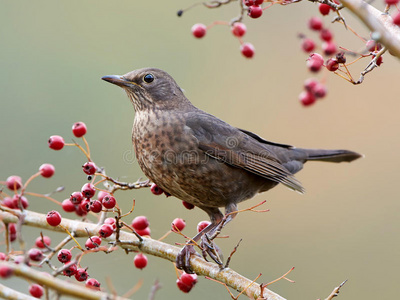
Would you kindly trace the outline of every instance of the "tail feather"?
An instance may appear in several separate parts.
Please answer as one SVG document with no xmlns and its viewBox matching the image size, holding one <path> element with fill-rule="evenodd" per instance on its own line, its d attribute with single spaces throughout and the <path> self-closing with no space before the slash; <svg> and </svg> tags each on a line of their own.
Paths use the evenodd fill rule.
<svg viewBox="0 0 400 300">
<path fill-rule="evenodd" d="M 329 162 L 339 163 L 340 162 L 350 162 L 357 159 L 361 157 L 363 157 L 363 155 L 357 153 L 352 151 L 344 150 L 330 150 L 308 149 L 303 149 L 306 151 L 307 155 L 307 160 L 311 160 Z"/>
</svg>

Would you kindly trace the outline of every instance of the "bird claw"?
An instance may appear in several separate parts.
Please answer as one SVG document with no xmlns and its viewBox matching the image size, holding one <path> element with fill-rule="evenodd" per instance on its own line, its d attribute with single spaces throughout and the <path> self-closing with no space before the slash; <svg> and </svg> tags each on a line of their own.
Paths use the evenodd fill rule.
<svg viewBox="0 0 400 300">
<path fill-rule="evenodd" d="M 200 245 L 202 249 L 203 258 L 207 261 L 207 257 L 206 259 L 207 253 L 214 261 L 216 264 L 221 265 L 223 264 L 223 259 L 222 252 L 218 246 L 214 243 L 207 233 L 202 236 Z"/>
<path fill-rule="evenodd" d="M 194 274 L 194 273 L 190 265 L 190 258 L 192 254 L 198 255 L 198 254 L 195 250 L 193 245 L 191 244 L 186 244 L 180 251 L 177 256 L 176 260 L 176 264 L 177 268 L 182 270 L 188 274 Z"/>
</svg>

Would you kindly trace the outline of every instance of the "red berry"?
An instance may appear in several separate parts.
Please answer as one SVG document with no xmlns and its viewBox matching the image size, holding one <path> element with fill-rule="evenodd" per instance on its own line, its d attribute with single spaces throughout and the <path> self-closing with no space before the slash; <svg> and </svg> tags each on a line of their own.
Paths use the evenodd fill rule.
<svg viewBox="0 0 400 300">
<path fill-rule="evenodd" d="M 2 205 L 12 209 L 17 208 L 14 205 L 12 198 L 8 197 L 5 197 L 2 201 L 2 203 L 1 201 Z"/>
<path fill-rule="evenodd" d="M 320 38 L 325 41 L 328 42 L 332 40 L 333 36 L 332 32 L 328 29 L 322 29 L 320 32 Z"/>
<path fill-rule="evenodd" d="M 204 37 L 207 31 L 207 27 L 203 24 L 197 24 L 193 25 L 191 30 L 193 35 L 197 38 L 201 38 Z"/>
<path fill-rule="evenodd" d="M 10 239 L 10 242 L 14 242 L 15 241 L 17 237 L 16 233 L 11 234 L 9 235 Z"/>
<path fill-rule="evenodd" d="M 302 49 L 306 52 L 312 52 L 315 48 L 315 43 L 312 39 L 308 38 L 304 38 L 306 39 L 303 39 L 302 44 Z"/>
<path fill-rule="evenodd" d="M 307 61 L 307 67 L 313 72 L 318 72 L 321 68 L 323 65 L 324 61 L 322 57 L 322 56 L 317 53 L 312 53 L 309 57 Z"/>
<path fill-rule="evenodd" d="M 81 190 L 82 195 L 87 198 L 92 198 L 95 194 L 96 191 L 94 185 L 90 183 L 85 183 L 87 184 L 84 184 Z"/>
<path fill-rule="evenodd" d="M 336 44 L 333 42 L 325 42 L 322 44 L 322 48 L 323 50 L 325 55 L 330 56 L 328 55 L 333 55 L 337 50 Z"/>
<path fill-rule="evenodd" d="M 87 280 L 85 285 L 86 287 L 92 289 L 101 291 L 100 290 L 100 284 L 96 279 L 92 278 L 91 278 Z"/>
<path fill-rule="evenodd" d="M 111 209 L 115 207 L 116 203 L 116 199 L 110 194 L 109 194 L 105 196 L 102 201 L 103 206 L 107 209 Z"/>
<path fill-rule="evenodd" d="M 338 70 L 339 66 L 338 61 L 336 59 L 332 58 L 328 59 L 326 63 L 326 67 L 329 71 L 333 72 L 337 70 Z"/>
<path fill-rule="evenodd" d="M 87 162 L 81 167 L 83 168 L 83 172 L 88 175 L 92 175 L 95 174 L 95 173 L 97 169 L 96 165 L 92 162 Z"/>
<path fill-rule="evenodd" d="M 101 201 L 102 201 L 105 196 L 108 195 L 109 195 L 109 193 L 104 191 L 99 191 L 98 195 L 97 196 L 98 200 Z"/>
<path fill-rule="evenodd" d="M 35 246 L 39 248 L 45 248 L 45 246 L 44 245 L 45 243 L 45 245 L 50 246 L 51 242 L 51 241 L 50 237 L 46 236 L 43 236 L 43 240 L 42 242 L 42 238 L 39 236 L 35 241 Z M 44 241 L 44 243 L 43 245 L 43 243 Z"/>
<path fill-rule="evenodd" d="M 111 225 L 114 230 L 116 229 L 116 222 L 115 218 L 113 218 L 109 217 L 111 218 L 106 218 L 104 222 L 104 224 L 106 224 Z"/>
<path fill-rule="evenodd" d="M 62 203 L 62 207 L 65 212 L 74 212 L 75 210 L 75 205 L 69 200 L 71 199 L 64 199 Z"/>
<path fill-rule="evenodd" d="M 8 228 L 9 233 L 12 234 L 16 234 L 16 224 L 14 223 L 9 223 Z"/>
<path fill-rule="evenodd" d="M 86 134 L 87 130 L 85 123 L 81 122 L 75 122 L 72 127 L 72 131 L 75 137 L 79 138 Z"/>
<path fill-rule="evenodd" d="M 313 93 L 316 86 L 317 86 L 318 82 L 315 78 L 311 78 L 307 79 L 304 83 L 304 87 L 306 91 L 311 92 Z"/>
<path fill-rule="evenodd" d="M 231 30 L 234 36 L 240 37 L 244 36 L 247 30 L 246 25 L 243 23 L 237 22 L 232 25 Z"/>
<path fill-rule="evenodd" d="M 252 5 L 254 6 L 250 6 L 248 10 L 248 15 L 252 18 L 257 18 L 261 17 L 261 16 L 263 12 L 262 8 L 261 7 L 257 5 Z"/>
<path fill-rule="evenodd" d="M 313 17 L 309 19 L 308 24 L 309 28 L 312 30 L 318 31 L 322 29 L 323 28 L 323 24 L 322 20 L 318 17 Z"/>
<path fill-rule="evenodd" d="M 97 200 L 93 200 L 95 201 L 91 201 L 89 205 L 89 208 L 92 212 L 97 213 L 101 212 L 103 206 L 101 202 Z"/>
<path fill-rule="evenodd" d="M 375 51 L 379 51 L 382 47 L 380 43 L 376 43 L 374 40 L 368 40 L 366 43 L 366 47 L 368 51 L 374 52 Z M 400 13 L 399 14 L 400 16 Z M 400 17 L 399 18 L 400 20 Z"/>
<path fill-rule="evenodd" d="M 85 199 L 79 204 L 79 207 L 82 211 L 86 212 L 86 213 L 90 211 L 90 199 Z"/>
<path fill-rule="evenodd" d="M 48 141 L 48 145 L 51 149 L 56 150 L 60 150 L 64 147 L 65 143 L 63 138 L 61 136 L 55 135 L 53 136 L 51 136 Z"/>
<path fill-rule="evenodd" d="M 14 272 L 13 271 L 9 266 L 5 265 L 1 265 L 0 268 L 0 278 L 4 279 L 8 278 L 12 276 Z"/>
<path fill-rule="evenodd" d="M 385 3 L 388 5 L 395 5 L 400 1 L 398 0 L 385 0 Z"/>
<path fill-rule="evenodd" d="M 134 264 L 136 268 L 141 269 L 145 268 L 147 265 L 148 261 L 147 257 L 143 254 L 142 253 L 138 253 L 134 258 Z"/>
<path fill-rule="evenodd" d="M 96 236 L 91 236 L 93 237 L 88 238 L 85 244 L 85 247 L 88 249 L 92 249 L 100 246 L 101 242 L 102 241 L 100 237 Z"/>
<path fill-rule="evenodd" d="M 57 257 L 60 262 L 65 264 L 66 263 L 70 261 L 72 257 L 71 251 L 67 249 L 61 249 L 58 253 Z"/>
<path fill-rule="evenodd" d="M 29 292 L 33 297 L 37 298 L 41 298 L 43 295 L 44 291 L 43 287 L 38 284 L 31 284 L 29 288 Z"/>
<path fill-rule="evenodd" d="M 240 48 L 241 53 L 247 58 L 252 58 L 254 55 L 255 51 L 254 46 L 250 43 L 245 43 L 241 45 Z"/>
<path fill-rule="evenodd" d="M 31 248 L 28 252 L 29 257 L 32 261 L 36 261 L 37 262 L 42 260 L 44 256 L 42 252 L 43 251 L 39 251 L 41 250 L 35 248 Z"/>
<path fill-rule="evenodd" d="M 6 180 L 6 184 L 8 188 L 9 189 L 13 191 L 16 190 L 20 189 L 22 185 L 22 180 L 20 176 L 12 175 L 14 176 L 9 176 Z"/>
<path fill-rule="evenodd" d="M 39 169 L 40 172 L 43 177 L 48 178 L 52 177 L 54 175 L 55 171 L 55 169 L 53 165 L 51 164 L 42 164 Z"/>
<path fill-rule="evenodd" d="M 322 15 L 328 15 L 331 9 L 331 7 L 329 5 L 321 3 L 320 5 L 319 3 L 319 10 Z"/>
<path fill-rule="evenodd" d="M 305 106 L 308 106 L 312 104 L 316 101 L 315 96 L 311 93 L 306 91 L 302 91 L 304 92 L 300 93 L 299 98 L 300 102 Z"/>
<path fill-rule="evenodd" d="M 49 225 L 54 226 L 58 226 L 61 222 L 62 218 L 59 212 L 54 210 L 49 212 L 48 212 L 46 216 L 46 220 Z"/>
<path fill-rule="evenodd" d="M 149 222 L 147 218 L 148 217 L 142 216 L 137 216 L 139 217 L 135 217 L 132 222 L 131 225 L 135 230 L 143 230 L 149 227 Z"/>
<path fill-rule="evenodd" d="M 26 197 L 18 195 L 14 195 L 12 199 L 12 200 L 14 207 L 14 208 L 19 209 L 20 207 L 20 203 L 25 210 L 29 205 L 29 203 Z"/>
<path fill-rule="evenodd" d="M 137 234 L 139 234 L 141 236 L 150 236 L 151 232 L 150 228 L 148 227 L 142 230 L 137 229 L 135 230 Z"/>
<path fill-rule="evenodd" d="M 400 12 L 399 12 L 395 14 L 393 18 L 393 23 L 398 26 L 400 26 Z"/>
<path fill-rule="evenodd" d="M 314 94 L 316 98 L 323 98 L 325 97 L 327 93 L 327 89 L 326 86 L 320 83 L 318 83 L 314 90 Z"/>
<path fill-rule="evenodd" d="M 254 5 L 261 5 L 264 1 L 265 0 L 254 0 Z"/>
<path fill-rule="evenodd" d="M 185 201 L 182 201 L 183 206 L 187 209 L 190 210 L 194 208 L 195 206 L 192 204 Z"/>
<path fill-rule="evenodd" d="M 0 261 L 5 261 L 7 259 L 7 255 L 5 253 L 1 252 L 0 253 Z"/>
<path fill-rule="evenodd" d="M 102 238 L 106 238 L 112 235 L 112 234 L 114 230 L 114 227 L 113 229 L 112 225 L 107 224 L 103 224 L 100 228 L 99 232 L 99 236 Z"/>
<path fill-rule="evenodd" d="M 383 57 L 381 56 L 377 59 L 376 64 L 376 65 L 380 66 L 381 65 L 383 61 Z"/>
<path fill-rule="evenodd" d="M 208 221 L 202 221 L 198 223 L 197 227 L 197 231 L 198 233 L 202 231 L 204 229 L 209 225 L 212 223 Z"/>
<path fill-rule="evenodd" d="M 171 225 L 171 230 L 175 232 L 180 231 L 181 231 L 185 228 L 186 224 L 184 220 L 180 218 L 175 218 L 177 219 L 174 219 Z"/>
<path fill-rule="evenodd" d="M 195 274 L 191 274 L 183 273 L 179 279 L 177 279 L 177 285 L 180 290 L 185 293 L 188 293 L 194 286 L 197 282 L 197 275 Z"/>
<path fill-rule="evenodd" d="M 70 197 L 70 201 L 75 205 L 80 204 L 82 202 L 83 198 L 83 196 L 81 192 L 73 192 Z"/>
<path fill-rule="evenodd" d="M 66 276 L 70 277 L 76 274 L 77 270 L 77 265 L 75 264 L 71 264 L 68 268 L 64 269 L 63 272 L 64 276 Z"/>
<path fill-rule="evenodd" d="M 83 217 L 87 215 L 89 210 L 86 209 L 89 207 L 90 200 L 86 201 L 85 199 L 85 204 L 83 205 L 83 209 L 81 205 L 82 203 L 76 206 L 75 207 L 75 212 L 78 216 Z"/>
<path fill-rule="evenodd" d="M 151 186 L 151 192 L 155 195 L 160 195 L 164 193 L 164 191 L 154 183 Z"/>
<path fill-rule="evenodd" d="M 250 6 L 254 5 L 254 3 L 255 5 L 254 0 L 243 0 L 244 4 L 249 7 Z"/>
<path fill-rule="evenodd" d="M 86 270 L 87 269 L 79 268 L 75 274 L 75 276 L 74 274 L 76 280 L 82 282 L 82 281 L 86 281 L 88 277 L 88 274 Z"/>
</svg>

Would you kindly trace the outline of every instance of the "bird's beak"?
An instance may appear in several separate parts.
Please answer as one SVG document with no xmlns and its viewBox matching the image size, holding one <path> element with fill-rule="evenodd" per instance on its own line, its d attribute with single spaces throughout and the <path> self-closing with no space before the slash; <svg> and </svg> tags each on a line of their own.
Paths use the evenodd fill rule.
<svg viewBox="0 0 400 300">
<path fill-rule="evenodd" d="M 116 85 L 121 87 L 123 88 L 130 87 L 133 85 L 138 85 L 134 83 L 126 80 L 123 76 L 117 75 L 107 75 L 101 78 L 101 79 Z"/>
</svg>

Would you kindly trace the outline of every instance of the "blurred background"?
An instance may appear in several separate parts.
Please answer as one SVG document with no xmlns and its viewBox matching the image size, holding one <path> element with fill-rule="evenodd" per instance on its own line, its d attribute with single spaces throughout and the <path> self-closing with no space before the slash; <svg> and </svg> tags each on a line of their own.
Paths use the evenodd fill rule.
<svg viewBox="0 0 400 300">
<path fill-rule="evenodd" d="M 55 164 L 57 174 L 51 179 L 37 178 L 28 189 L 33 192 L 47 193 L 62 185 L 66 190 L 54 197 L 61 201 L 87 181 L 80 167 L 86 160 L 76 148 L 68 147 L 58 152 L 48 149 L 47 140 L 50 135 L 62 135 L 68 143 L 72 141 L 71 125 L 77 121 L 84 121 L 89 128 L 87 136 L 95 163 L 105 167 L 109 175 L 131 183 L 143 175 L 132 153 L 131 133 L 134 111 L 122 90 L 99 79 L 104 75 L 123 74 L 136 68 L 157 67 L 168 71 L 185 91 L 188 98 L 197 106 L 238 127 L 252 131 L 269 140 L 309 148 L 345 148 L 363 153 L 365 158 L 349 164 L 309 163 L 297 176 L 308 192 L 302 196 L 281 186 L 240 205 L 245 208 L 265 200 L 269 213 L 241 213 L 223 232 L 231 237 L 217 242 L 227 256 L 241 237 L 243 241 L 230 266 L 248 278 L 263 274 L 258 282 L 268 282 L 280 276 L 294 266 L 295 270 L 288 276 L 295 284 L 283 280 L 269 287 L 287 299 L 310 299 L 325 298 L 342 280 L 349 279 L 340 294 L 340 299 L 393 299 L 398 297 L 400 234 L 398 183 L 400 138 L 398 132 L 400 126 L 398 93 L 399 61 L 385 53 L 382 66 L 366 76 L 364 84 L 355 86 L 332 74 L 321 73 L 316 76 L 327 81 L 328 96 L 311 107 L 303 108 L 297 100 L 305 79 L 312 77 L 304 65 L 307 55 L 300 50 L 299 33 L 304 33 L 317 40 L 317 35 L 307 29 L 307 18 L 319 14 L 317 5 L 306 2 L 285 6 L 277 5 L 265 11 L 263 16 L 256 20 L 244 18 L 249 31 L 243 39 L 254 44 L 257 52 L 252 60 L 242 57 L 237 39 L 233 37 L 228 26 L 215 26 L 199 41 L 189 32 L 194 23 L 210 24 L 217 20 L 228 21 L 239 13 L 237 3 L 213 10 L 198 6 L 178 18 L 175 12 L 195 2 L 181 0 L 159 1 L 100 1 L 1 1 L 0 22 L 0 79 L 1 101 L 0 134 L 0 181 L 11 175 L 20 175 L 25 181 L 44 162 Z M 143 277 L 145 283 L 133 298 L 146 299 L 155 280 L 159 280 L 163 286 L 155 299 L 230 299 L 224 287 L 202 278 L 188 296 L 177 289 L 175 272 L 172 263 L 150 256 L 148 267 L 141 271 L 133 267 L 133 254 L 127 255 L 120 250 L 110 255 L 98 254 L 85 256 L 81 264 L 89 267 L 88 273 L 106 286 L 105 276 L 110 276 L 117 291 L 122 295 Z M 186 235 L 195 235 L 197 222 L 208 218 L 199 208 L 188 212 L 176 198 L 156 197 L 146 190 L 116 193 L 118 202 L 125 211 L 130 210 L 132 198 L 136 199 L 136 210 L 127 222 L 137 215 L 146 215 L 151 223 L 152 237 L 158 239 L 168 230 L 173 219 L 179 216 L 187 221 Z M 339 24 L 329 24 L 333 15 L 323 18 L 327 27 L 333 29 L 337 43 L 349 49 L 363 50 L 363 43 Z M 44 213 L 58 207 L 45 200 L 30 197 L 30 209 Z M 347 13 L 346 20 L 361 36 L 368 37 L 368 31 Z M 21 291 L 27 291 L 28 283 L 13 278 L 6 283 Z M 39 234 L 38 229 L 23 228 L 29 246 Z M 367 64 L 367 59 L 351 68 L 356 79 Z M 52 237 L 54 245 L 63 239 L 63 235 L 44 232 Z M 166 241 L 170 243 L 183 242 L 181 237 L 171 234 Z"/>
</svg>

